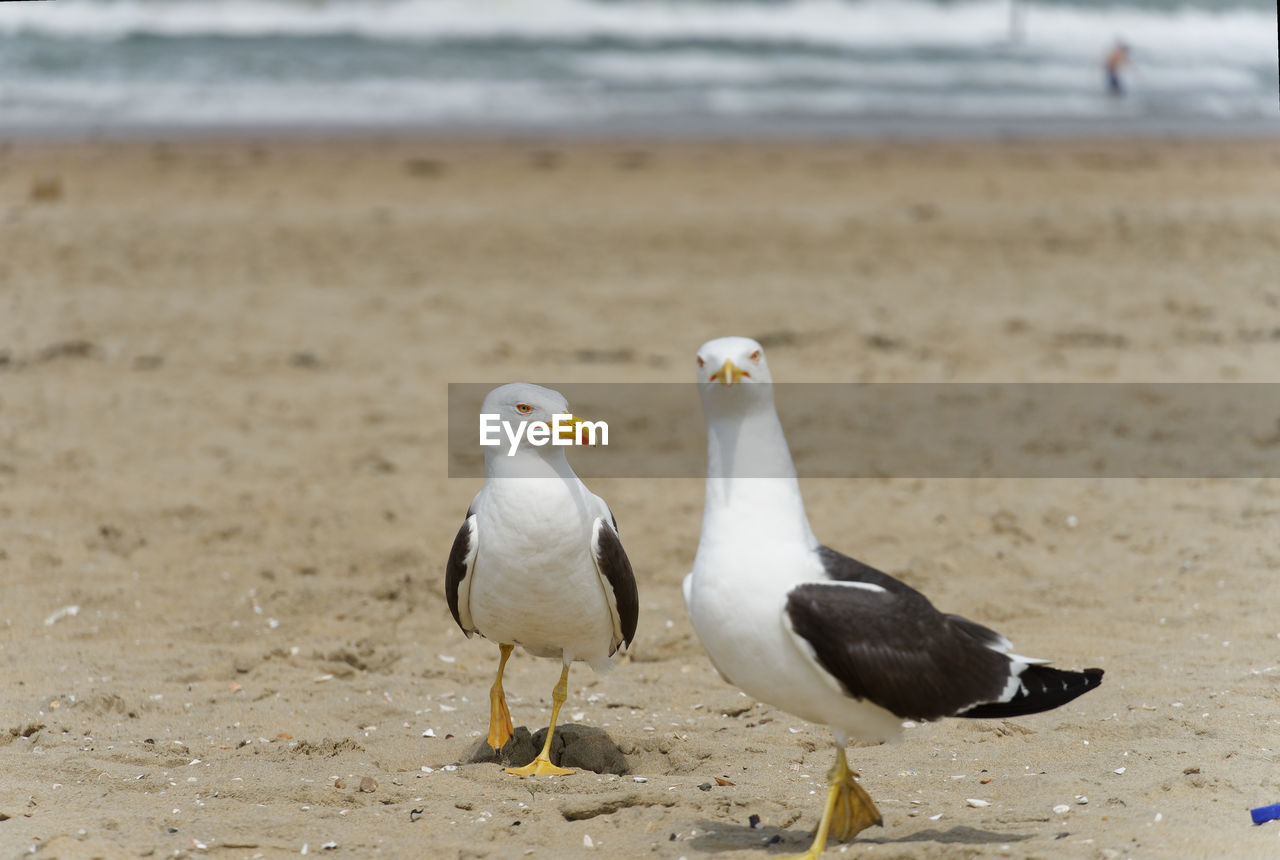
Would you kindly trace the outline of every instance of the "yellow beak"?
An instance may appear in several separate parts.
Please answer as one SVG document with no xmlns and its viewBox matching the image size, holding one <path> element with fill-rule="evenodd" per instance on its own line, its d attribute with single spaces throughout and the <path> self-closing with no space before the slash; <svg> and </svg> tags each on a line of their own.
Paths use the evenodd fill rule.
<svg viewBox="0 0 1280 860">
<path fill-rule="evenodd" d="M 580 429 L 585 420 L 570 414 L 559 423 L 559 429 L 558 434 L 560 439 L 565 440 L 578 440 Z M 579 441 L 579 444 L 586 444 L 585 441 Z M 583 435 L 585 438 L 586 434 L 583 430 Z"/>
<path fill-rule="evenodd" d="M 730 360 L 726 360 L 723 366 L 711 375 L 710 379 L 714 382 L 719 382 L 725 385 L 731 385 L 740 382 L 744 377 L 749 378 L 751 374 L 747 371 L 738 367 Z"/>
</svg>

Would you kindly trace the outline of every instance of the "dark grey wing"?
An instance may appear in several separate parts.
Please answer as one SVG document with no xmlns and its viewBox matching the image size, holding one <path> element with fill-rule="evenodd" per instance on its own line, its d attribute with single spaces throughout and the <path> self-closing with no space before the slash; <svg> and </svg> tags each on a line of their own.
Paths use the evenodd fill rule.
<svg viewBox="0 0 1280 860">
<path fill-rule="evenodd" d="M 880 586 L 887 592 L 905 597 L 912 596 L 932 605 L 922 593 L 893 577 L 860 561 L 825 546 L 819 546 L 818 554 L 826 576 L 833 581 L 851 583 L 862 583 Z M 1002 635 L 984 626 L 957 615 L 944 616 L 980 644 L 999 651 L 1008 651 L 1012 644 Z"/>
<path fill-rule="evenodd" d="M 469 594 L 478 546 L 477 518 L 469 507 L 465 520 L 454 540 L 446 566 L 445 592 L 448 604 L 455 621 L 468 637 L 477 632 L 472 620 L 469 605 Z"/>
<path fill-rule="evenodd" d="M 1054 708 L 1099 685 L 1102 671 L 1069 672 L 1039 665 L 1007 653 L 1010 644 L 1002 635 L 962 617 L 940 613 L 922 593 L 879 571 L 824 547 L 819 551 L 831 582 L 799 585 L 789 593 L 785 612 L 792 632 L 809 648 L 818 664 L 851 696 L 870 701 L 905 719 L 930 720 L 948 716 L 1001 717 L 1032 713 Z"/>
<path fill-rule="evenodd" d="M 953 715 L 978 704 L 1000 700 L 1011 678 L 1011 662 L 1006 656 L 977 642 L 917 593 L 894 594 L 873 583 L 805 583 L 790 590 L 785 610 L 792 632 L 808 646 L 819 666 L 835 679 L 849 696 L 868 700 L 902 718 L 931 720 Z"/>
<path fill-rule="evenodd" d="M 859 582 L 876 585 L 891 593 L 900 594 L 910 593 L 923 597 L 919 592 L 897 579 L 869 565 L 824 546 L 819 546 L 817 552 L 827 577 L 831 580 L 845 582 Z"/>
<path fill-rule="evenodd" d="M 594 525 L 592 552 L 598 572 L 604 581 L 606 595 L 609 601 L 615 629 L 614 640 L 611 644 L 611 655 L 620 647 L 628 647 L 634 638 L 638 619 L 638 592 L 632 568 L 614 526 L 602 518 L 596 518 Z"/>
</svg>

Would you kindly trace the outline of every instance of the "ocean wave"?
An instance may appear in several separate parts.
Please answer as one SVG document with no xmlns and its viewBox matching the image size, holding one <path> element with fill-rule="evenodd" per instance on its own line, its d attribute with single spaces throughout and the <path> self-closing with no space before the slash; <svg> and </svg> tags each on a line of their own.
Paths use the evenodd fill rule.
<svg viewBox="0 0 1280 860">
<path fill-rule="evenodd" d="M 136 36 L 249 38 L 350 36 L 391 41 L 510 40 L 574 42 L 608 40 L 635 44 L 695 40 L 732 43 L 872 48 L 876 46 L 958 48 L 1000 43 L 1009 37 L 1009 0 L 963 0 L 943 3 L 924 0 L 793 0 L 789 2 L 675 2 L 668 0 L 605 3 L 598 0 L 383 0 L 379 2 L 272 0 L 60 0 L 56 3 L 0 3 L 0 35 L 32 35 L 90 40 L 118 40 Z M 1084 6 L 1023 2 L 1023 19 L 1027 43 L 1051 52 L 1094 55 L 1119 34 L 1151 52 L 1202 56 L 1246 52 L 1274 55 L 1274 15 L 1269 9 L 1247 6 L 1212 8 L 1183 5 L 1170 8 L 1092 4 Z"/>
</svg>

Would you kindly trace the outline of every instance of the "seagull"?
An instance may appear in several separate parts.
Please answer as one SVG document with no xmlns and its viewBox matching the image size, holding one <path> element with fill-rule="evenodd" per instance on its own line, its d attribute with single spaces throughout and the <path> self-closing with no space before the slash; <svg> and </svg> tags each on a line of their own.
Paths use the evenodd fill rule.
<svg viewBox="0 0 1280 860">
<path fill-rule="evenodd" d="M 552 695 L 553 707 L 545 744 L 532 763 L 505 771 L 519 776 L 572 774 L 573 770 L 553 765 L 549 754 L 560 709 L 566 699 L 569 668 L 574 661 L 585 661 L 598 671 L 611 669 L 610 658 L 634 639 L 638 613 L 638 593 L 631 565 L 620 541 L 616 520 L 603 500 L 589 491 L 568 464 L 564 448 L 584 422 L 570 414 L 566 399 L 557 391 L 527 383 L 511 383 L 492 390 L 483 401 L 481 416 L 496 416 L 509 429 L 541 422 L 558 434 L 559 444 L 532 444 L 533 433 L 520 434 L 518 445 L 485 447 L 485 484 L 471 504 L 454 541 L 446 567 L 446 596 L 453 618 L 468 638 L 477 633 L 499 644 L 499 671 L 490 691 L 489 746 L 499 751 L 512 736 L 513 728 L 502 684 L 503 672 L 515 645 L 535 656 L 561 659 L 564 668 Z"/>
<path fill-rule="evenodd" d="M 817 860 L 830 838 L 845 842 L 870 825 L 882 825 L 881 814 L 848 765 L 844 747 L 852 740 L 873 744 L 897 738 L 904 720 L 928 721 L 944 717 L 1003 718 L 1045 711 L 1062 705 L 1101 684 L 1103 670 L 1063 671 L 1014 653 L 1007 638 L 975 622 L 937 610 L 923 594 L 890 576 L 819 543 L 810 527 L 787 442 L 774 403 L 771 375 L 761 344 L 749 338 L 727 337 L 706 342 L 697 352 L 697 375 L 708 435 L 708 475 L 701 537 L 692 571 L 684 580 L 683 591 L 693 626 L 721 677 L 757 699 L 833 730 L 836 748 L 824 809 L 805 860 Z"/>
</svg>

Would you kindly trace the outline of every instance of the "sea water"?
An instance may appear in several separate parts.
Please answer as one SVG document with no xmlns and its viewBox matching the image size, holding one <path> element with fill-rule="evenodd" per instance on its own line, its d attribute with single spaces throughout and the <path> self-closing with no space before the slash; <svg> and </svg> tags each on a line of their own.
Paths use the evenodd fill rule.
<svg viewBox="0 0 1280 860">
<path fill-rule="evenodd" d="M 938 129 L 1051 123 L 1162 123 L 1223 130 L 1278 119 L 1276 9 L 1273 0 L 596 0 L 57 0 L 0 3 L 0 132 L 31 127 L 83 128 L 265 126 L 496 128 L 614 127 L 658 131 L 667 127 L 857 130 L 920 120 Z M 1118 39 L 1132 48 L 1123 96 L 1109 95 L 1104 85 L 1102 59 Z"/>
</svg>

